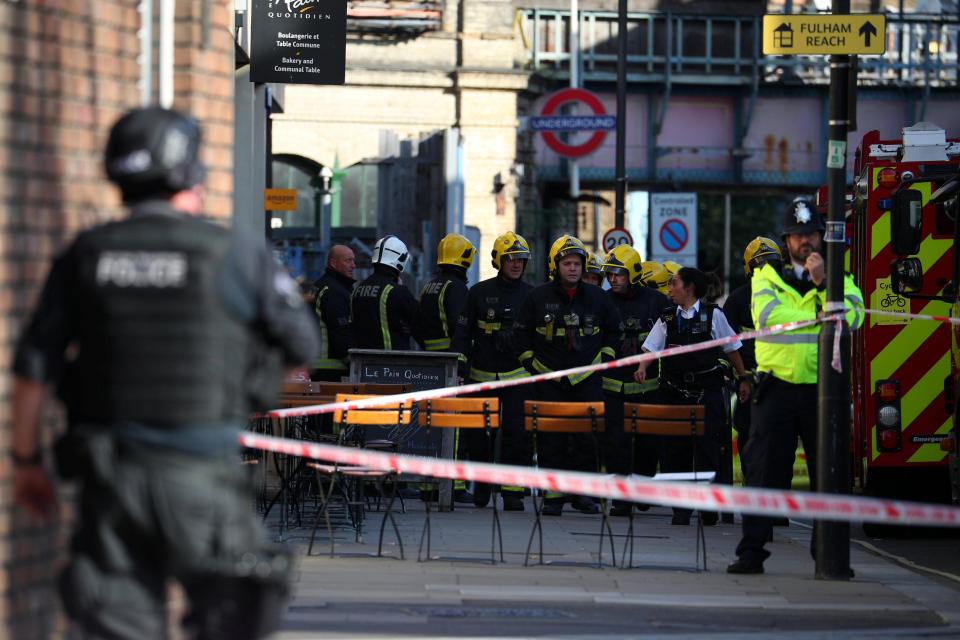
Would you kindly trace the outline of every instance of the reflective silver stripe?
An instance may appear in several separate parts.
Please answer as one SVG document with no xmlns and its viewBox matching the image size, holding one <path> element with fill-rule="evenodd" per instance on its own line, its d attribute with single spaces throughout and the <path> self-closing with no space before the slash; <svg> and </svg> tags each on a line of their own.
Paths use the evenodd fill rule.
<svg viewBox="0 0 960 640">
<path fill-rule="evenodd" d="M 862 300 L 853 295 L 846 295 L 845 299 L 850 305 L 854 314 L 854 321 L 851 325 L 851 328 L 855 330 L 860 327 L 862 321 L 861 314 L 857 307 L 863 304 Z"/>
<path fill-rule="evenodd" d="M 779 335 L 760 336 L 756 338 L 757 342 L 776 344 L 815 344 L 818 342 L 819 334 L 783 334 Z"/>
<path fill-rule="evenodd" d="M 751 296 L 755 297 L 761 295 L 769 295 L 776 296 L 776 292 L 772 289 L 759 289 L 761 290 L 754 291 Z"/>
<path fill-rule="evenodd" d="M 760 312 L 758 318 L 758 327 L 763 327 L 767 325 L 767 320 L 774 309 L 782 303 L 776 298 L 767 303 Z"/>
</svg>

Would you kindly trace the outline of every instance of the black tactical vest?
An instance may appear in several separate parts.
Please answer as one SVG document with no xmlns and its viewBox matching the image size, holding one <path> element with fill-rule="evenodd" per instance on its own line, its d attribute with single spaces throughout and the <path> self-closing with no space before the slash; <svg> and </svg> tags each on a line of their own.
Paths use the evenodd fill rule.
<svg viewBox="0 0 960 640">
<path fill-rule="evenodd" d="M 681 318 L 676 305 L 668 306 L 662 313 L 661 318 L 666 328 L 666 347 L 684 346 L 712 340 L 712 326 L 713 314 L 717 308 L 715 305 L 701 301 L 698 313 L 692 318 Z M 661 360 L 661 375 L 674 378 L 683 378 L 685 374 L 694 374 L 715 368 L 722 353 L 719 347 L 689 353 L 671 356 Z"/>
<path fill-rule="evenodd" d="M 72 420 L 96 423 L 136 422 L 161 426 L 217 424 L 245 416 L 247 409 L 243 383 L 252 348 L 246 327 L 224 307 L 219 290 L 232 235 L 228 230 L 191 217 L 161 214 L 143 214 L 82 234 L 75 245 L 81 315 L 77 320 L 80 351 L 67 376 L 64 392 Z"/>
</svg>

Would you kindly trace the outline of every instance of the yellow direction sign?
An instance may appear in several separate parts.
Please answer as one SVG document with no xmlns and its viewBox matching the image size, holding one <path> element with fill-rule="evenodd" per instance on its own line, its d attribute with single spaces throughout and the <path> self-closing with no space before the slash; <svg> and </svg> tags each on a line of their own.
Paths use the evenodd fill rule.
<svg viewBox="0 0 960 640">
<path fill-rule="evenodd" d="M 286 189 L 268 188 L 264 190 L 264 209 L 270 211 L 293 211 L 297 209 L 297 189 Z"/>
<path fill-rule="evenodd" d="M 878 55 L 884 53 L 886 44 L 885 29 L 885 19 L 884 15 L 868 14 L 834 15 L 828 14 L 796 15 L 768 14 L 763 17 L 763 53 L 769 55 L 803 54 L 814 55 L 846 54 L 851 55 Z"/>
</svg>

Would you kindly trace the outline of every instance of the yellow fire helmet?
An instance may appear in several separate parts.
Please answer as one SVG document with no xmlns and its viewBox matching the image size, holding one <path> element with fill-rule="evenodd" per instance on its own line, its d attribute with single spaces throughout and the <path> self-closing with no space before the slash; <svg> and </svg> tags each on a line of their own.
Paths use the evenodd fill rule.
<svg viewBox="0 0 960 640">
<path fill-rule="evenodd" d="M 758 236 L 746 245 L 743 256 L 745 273 L 748 277 L 751 276 L 754 270 L 771 261 L 782 261 L 782 256 L 781 249 L 775 241 L 767 237 Z"/>
<path fill-rule="evenodd" d="M 643 274 L 642 262 L 639 254 L 632 246 L 625 244 L 618 245 L 606 255 L 603 264 L 603 271 L 606 273 L 614 273 L 625 272 L 629 277 L 629 282 L 634 284 L 639 282 Z"/>
<path fill-rule="evenodd" d="M 472 265 L 476 251 L 476 249 L 468 239 L 462 235 L 455 233 L 450 233 L 443 237 L 439 243 L 438 250 L 437 265 L 450 265 L 468 268 Z"/>
<path fill-rule="evenodd" d="M 676 275 L 683 266 L 678 263 L 673 261 L 667 260 L 662 263 L 664 267 L 670 276 Z"/>
<path fill-rule="evenodd" d="M 665 295 L 668 295 L 668 287 L 671 275 L 664 266 L 657 262 L 651 261 L 643 261 L 641 265 L 642 270 L 639 282 L 649 287 L 656 289 Z"/>
<path fill-rule="evenodd" d="M 601 256 L 596 253 L 590 252 L 583 272 L 596 274 L 602 277 L 603 271 L 603 260 Z"/>
<path fill-rule="evenodd" d="M 556 240 L 551 247 L 549 253 L 549 264 L 552 271 L 556 272 L 557 267 L 561 259 L 569 255 L 578 255 L 582 257 L 585 267 L 589 253 L 582 242 L 576 237 L 569 235 L 563 235 Z"/>
<path fill-rule="evenodd" d="M 514 259 L 518 259 L 529 260 L 531 256 L 529 245 L 523 237 L 511 231 L 509 231 L 496 238 L 491 252 L 492 260 L 492 264 L 495 269 L 500 270 L 502 263 L 502 257 L 509 256 Z"/>
</svg>

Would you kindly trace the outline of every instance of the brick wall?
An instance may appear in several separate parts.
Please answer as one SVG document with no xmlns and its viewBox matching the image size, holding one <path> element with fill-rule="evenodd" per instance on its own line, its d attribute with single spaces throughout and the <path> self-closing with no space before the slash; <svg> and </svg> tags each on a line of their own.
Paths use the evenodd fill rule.
<svg viewBox="0 0 960 640">
<path fill-rule="evenodd" d="M 62 510 L 52 523 L 37 523 L 11 505 L 9 450 L 10 363 L 15 341 L 33 306 L 53 256 L 81 229 L 122 213 L 118 196 L 102 175 L 101 150 L 110 124 L 125 110 L 139 103 L 138 31 L 140 20 L 137 0 L 32 0 L 28 2 L 0 1 L 0 335 L 0 492 L 0 638 L 24 639 L 58 637 L 64 627 L 53 588 L 72 520 L 68 490 L 61 488 Z M 181 1 L 177 2 L 175 106 L 198 115 L 206 130 L 205 160 L 210 166 L 208 210 L 222 218 L 230 215 L 233 133 L 233 83 L 232 4 L 231 0 Z M 44 441 L 48 443 L 62 427 L 62 416 L 54 401 L 45 410 Z"/>
</svg>

